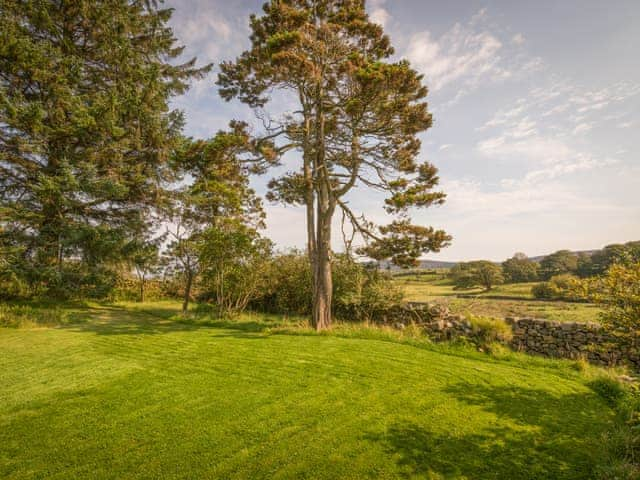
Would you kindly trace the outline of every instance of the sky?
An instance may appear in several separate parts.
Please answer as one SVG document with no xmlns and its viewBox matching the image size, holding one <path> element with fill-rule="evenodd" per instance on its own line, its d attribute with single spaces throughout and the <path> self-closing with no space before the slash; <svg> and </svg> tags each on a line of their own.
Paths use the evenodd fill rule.
<svg viewBox="0 0 640 480">
<path fill-rule="evenodd" d="M 448 195 L 445 205 L 411 213 L 415 223 L 443 229 L 453 236 L 452 246 L 425 256 L 431 259 L 459 261 L 475 259 L 504 260 L 519 251 L 534 256 L 562 249 L 587 250 L 640 238 L 640 62 L 637 51 L 640 40 L 640 0 L 565 0 L 561 1 L 487 0 L 369 0 L 366 5 L 372 19 L 384 26 L 396 50 L 396 59 L 405 58 L 423 75 L 435 124 L 420 137 L 423 142 L 419 160 L 432 162 L 440 170 L 440 189 Z M 168 0 L 166 4 L 175 9 L 171 24 L 179 41 L 186 46 L 184 58 L 197 56 L 199 63 L 230 61 L 249 46 L 249 14 L 260 12 L 262 0 Z M 238 102 L 224 102 L 217 93 L 215 69 L 207 78 L 196 82 L 187 94 L 174 100 L 173 105 L 186 113 L 186 134 L 199 138 L 211 137 L 233 118 L 257 122 L 249 108 Z M 305 246 L 304 216 L 301 209 L 266 203 L 267 225 L 266 233 L 280 249 Z M 350 206 L 376 222 L 389 223 L 382 208 L 383 197 L 361 187 L 350 195 Z M 277 171 L 251 181 L 258 192 L 264 196 L 267 182 Z M 340 250 L 340 237 L 337 231 L 333 248 Z"/>
</svg>

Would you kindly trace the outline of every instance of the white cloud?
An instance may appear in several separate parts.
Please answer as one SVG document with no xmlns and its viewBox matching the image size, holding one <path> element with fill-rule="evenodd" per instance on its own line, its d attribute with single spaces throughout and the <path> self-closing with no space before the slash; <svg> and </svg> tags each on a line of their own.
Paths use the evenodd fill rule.
<svg viewBox="0 0 640 480">
<path fill-rule="evenodd" d="M 509 78 L 512 74 L 510 70 L 502 66 L 500 54 L 502 43 L 497 37 L 487 31 L 475 31 L 471 25 L 464 26 L 456 24 L 448 32 L 438 39 L 434 39 L 429 31 L 420 32 L 411 36 L 405 53 L 409 60 L 426 76 L 428 84 L 435 90 L 440 89 L 451 83 L 458 81 L 469 84 L 482 77 L 490 77 L 495 80 Z"/>
<path fill-rule="evenodd" d="M 443 151 L 449 149 L 454 146 L 451 144 L 444 144 L 439 147 L 439 151 Z"/>
<path fill-rule="evenodd" d="M 577 135 L 588 132 L 589 131 L 593 128 L 593 125 L 589 123 L 579 123 L 573 130 L 573 135 Z"/>
<path fill-rule="evenodd" d="M 370 20 L 373 22 L 386 27 L 391 17 L 388 11 L 383 7 L 387 0 L 372 0 L 369 2 L 370 10 Z"/>
<path fill-rule="evenodd" d="M 517 45 L 523 45 L 525 42 L 525 38 L 520 32 L 512 37 L 512 42 Z"/>
</svg>

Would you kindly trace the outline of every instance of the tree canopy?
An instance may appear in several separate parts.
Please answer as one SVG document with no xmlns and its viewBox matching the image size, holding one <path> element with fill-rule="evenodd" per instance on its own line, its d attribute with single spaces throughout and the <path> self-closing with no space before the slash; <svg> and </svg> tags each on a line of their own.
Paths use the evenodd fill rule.
<svg viewBox="0 0 640 480">
<path fill-rule="evenodd" d="M 307 249 L 313 273 L 314 323 L 319 330 L 330 326 L 332 291 L 331 260 L 332 220 L 338 210 L 354 231 L 369 243 L 360 252 L 377 258 L 386 257 L 401 265 L 411 265 L 423 252 L 440 250 L 451 239 L 447 234 L 429 227 L 411 225 L 408 216 L 410 207 L 426 207 L 443 203 L 445 194 L 433 190 L 438 182 L 437 169 L 429 163 L 418 163 L 420 142 L 417 136 L 433 124 L 424 99 L 428 93 L 422 78 L 406 61 L 390 61 L 393 50 L 381 26 L 370 21 L 361 0 L 273 0 L 263 5 L 263 15 L 250 17 L 251 46 L 234 61 L 222 63 L 218 83 L 222 97 L 228 100 L 237 98 L 259 112 L 265 128 L 258 150 L 267 161 L 274 163 L 286 152 L 298 151 L 301 159 L 296 168 L 270 182 L 270 199 L 304 206 L 306 210 Z M 357 187 L 371 188 L 388 193 L 384 208 L 390 214 L 399 215 L 400 220 L 378 228 L 350 208 L 347 194 Z M 276 89 L 297 105 L 292 111 L 278 118 L 266 113 Z"/>
<path fill-rule="evenodd" d="M 162 202 L 162 186 L 171 176 L 167 160 L 180 134 L 183 123 L 182 114 L 169 108 L 170 99 L 188 88 L 189 80 L 203 76 L 211 67 L 196 68 L 194 59 L 182 64 L 175 62 L 184 49 L 178 46 L 168 23 L 172 10 L 158 7 L 156 2 L 125 0 L 64 0 L 60 1 L 2 0 L 0 20 L 0 209 L 3 227 L 0 233 L 0 248 L 15 251 L 11 259 L 17 272 L 34 271 L 34 283 L 48 275 L 49 281 L 63 270 L 65 258 L 91 266 L 116 254 L 129 234 L 142 229 L 150 210 Z"/>
</svg>

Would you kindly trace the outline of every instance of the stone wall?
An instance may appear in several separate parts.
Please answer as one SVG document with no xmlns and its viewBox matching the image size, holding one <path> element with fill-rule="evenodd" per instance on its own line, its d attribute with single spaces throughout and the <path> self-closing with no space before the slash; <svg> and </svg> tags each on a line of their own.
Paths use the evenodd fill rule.
<svg viewBox="0 0 640 480">
<path fill-rule="evenodd" d="M 638 350 L 624 344 L 617 338 L 604 330 L 601 325 L 592 323 L 559 322 L 547 320 L 527 318 L 508 318 L 504 320 L 511 326 L 512 337 L 508 342 L 513 350 L 550 357 L 574 359 L 584 358 L 592 363 L 609 366 L 625 363 L 640 371 L 640 354 Z M 410 323 L 419 324 L 427 334 L 436 341 L 440 341 L 463 337 L 473 340 L 478 333 L 478 329 L 462 316 L 451 315 L 447 309 L 439 305 L 419 304 L 409 304 L 386 312 L 380 319 L 385 323 L 393 325 L 397 328 L 403 328 Z"/>
<path fill-rule="evenodd" d="M 518 351 L 552 357 L 577 359 L 584 358 L 593 363 L 610 366 L 625 362 L 630 363 L 636 368 L 640 368 L 640 356 L 629 347 L 621 343 L 616 337 L 605 331 L 601 325 L 592 323 L 558 322 L 546 320 L 525 318 L 517 319 L 509 318 L 505 320 L 512 325 L 513 334 L 512 347 Z"/>
</svg>

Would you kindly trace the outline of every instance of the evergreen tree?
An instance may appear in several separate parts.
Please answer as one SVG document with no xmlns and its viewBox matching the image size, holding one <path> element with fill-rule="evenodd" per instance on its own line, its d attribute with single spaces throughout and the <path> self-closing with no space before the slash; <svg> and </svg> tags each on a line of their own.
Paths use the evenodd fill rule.
<svg viewBox="0 0 640 480">
<path fill-rule="evenodd" d="M 295 111 L 278 119 L 263 115 L 266 134 L 258 150 L 272 160 L 287 151 L 298 151 L 301 155 L 299 167 L 271 182 L 271 199 L 304 206 L 306 210 L 307 248 L 313 276 L 313 322 L 317 329 L 327 328 L 331 322 L 332 282 L 332 221 L 336 212 L 340 210 L 355 230 L 371 243 L 362 253 L 377 257 L 386 256 L 403 265 L 412 264 L 421 253 L 438 250 L 451 239 L 442 231 L 411 225 L 406 216 L 410 207 L 425 207 L 444 202 L 444 194 L 432 190 L 438 184 L 437 170 L 428 163 L 418 164 L 416 160 L 420 146 L 417 135 L 432 126 L 432 118 L 424 100 L 427 94 L 420 75 L 405 61 L 390 62 L 393 50 L 381 27 L 368 19 L 363 0 L 273 0 L 263 5 L 264 15 L 251 17 L 251 47 L 232 62 L 223 63 L 218 81 L 222 97 L 228 100 L 237 98 L 261 112 L 270 103 L 273 90 L 281 91 L 297 104 Z M 349 207 L 347 194 L 359 185 L 387 192 L 386 209 L 390 214 L 398 214 L 403 218 L 378 230 Z"/>
<path fill-rule="evenodd" d="M 182 52 L 167 24 L 172 12 L 155 2 L 139 0 L 0 0 L 0 215 L 1 228 L 0 249 L 20 249 L 18 271 L 36 271 L 35 281 L 47 272 L 61 272 L 66 260 L 99 262 L 118 251 L 132 231 L 140 231 L 151 206 L 160 202 L 163 183 L 168 179 L 167 160 L 183 125 L 182 114 L 169 108 L 169 99 L 187 90 L 189 80 L 204 75 L 211 67 L 195 68 L 195 59 L 178 65 L 175 60 Z"/>
</svg>

